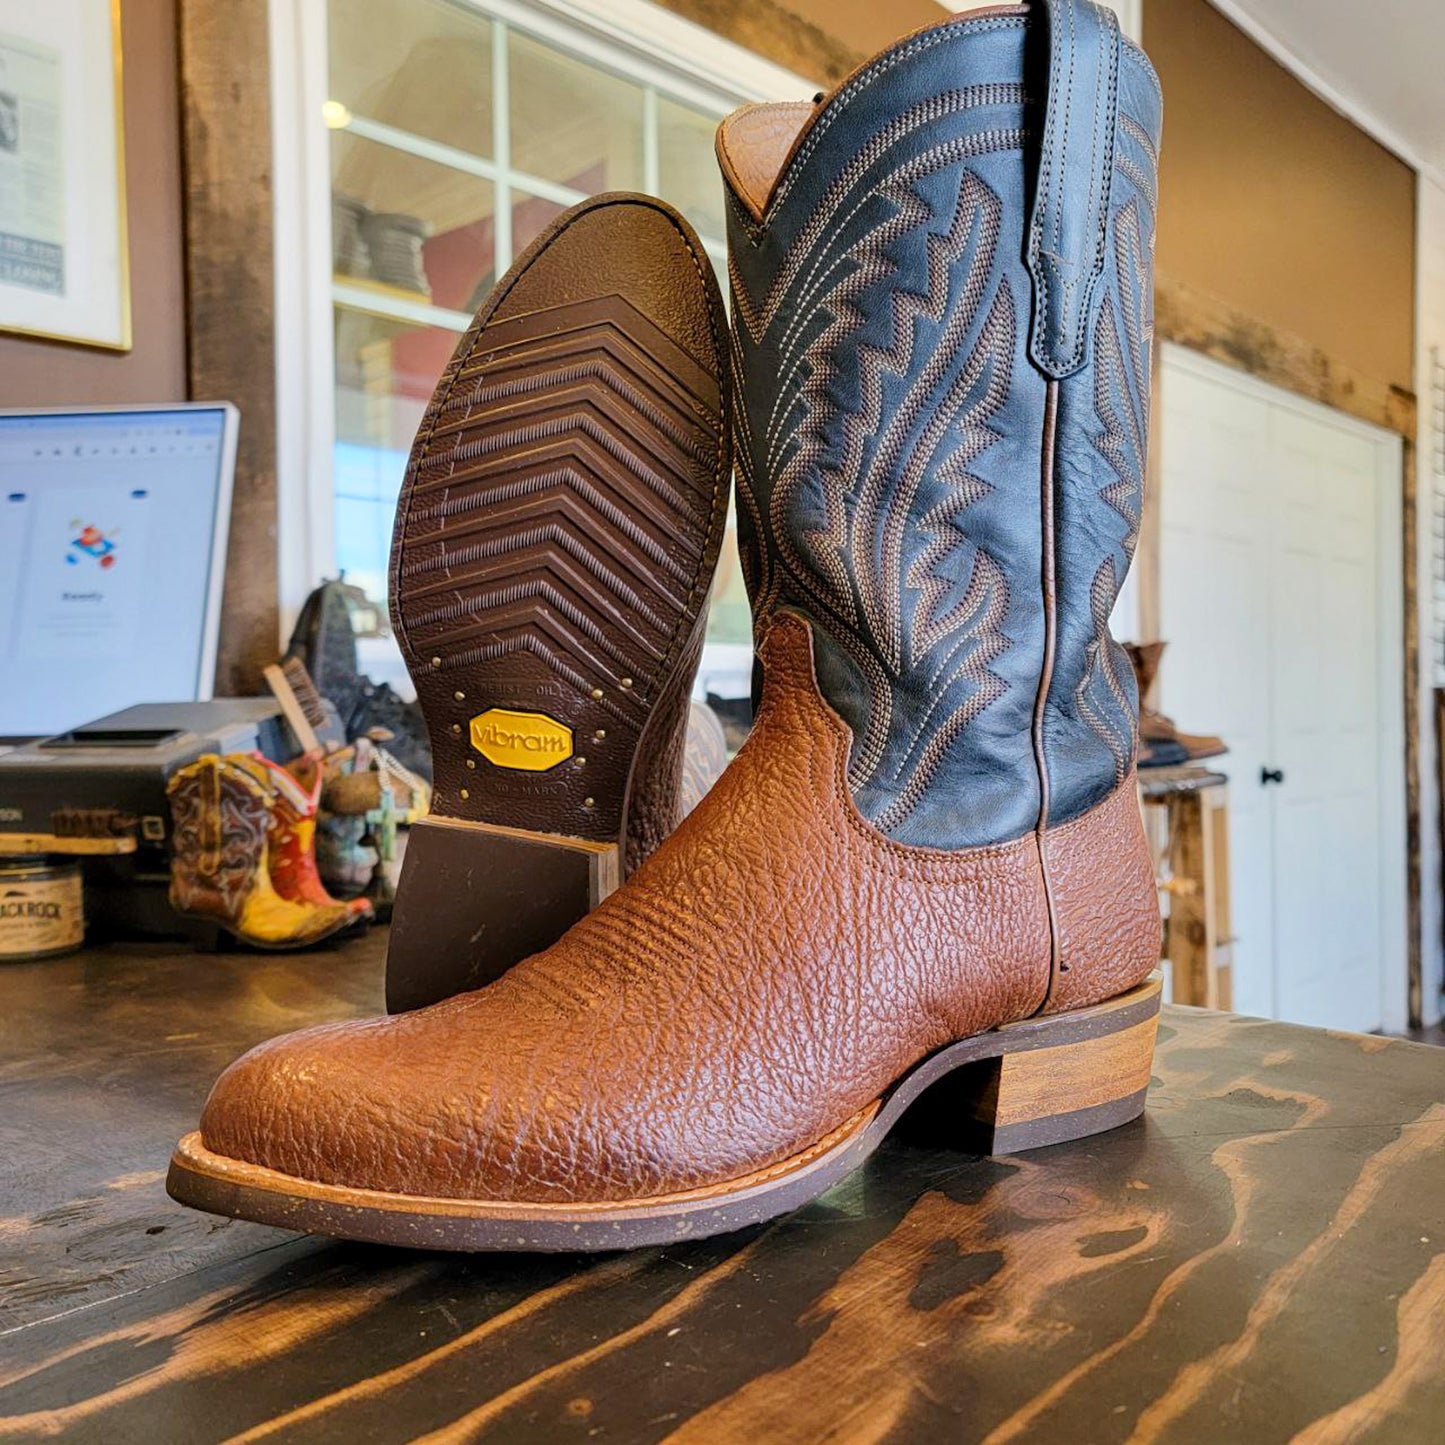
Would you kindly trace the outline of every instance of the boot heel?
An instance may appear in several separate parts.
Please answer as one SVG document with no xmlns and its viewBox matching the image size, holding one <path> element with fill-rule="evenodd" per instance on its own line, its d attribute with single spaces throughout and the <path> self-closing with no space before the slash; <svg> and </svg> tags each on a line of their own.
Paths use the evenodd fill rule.
<svg viewBox="0 0 1445 1445">
<path fill-rule="evenodd" d="M 994 1061 L 992 1075 L 973 1101 L 973 1116 L 988 1135 L 989 1152 L 997 1154 L 1017 1152 L 1092 1135 L 1128 1122 L 1142 1113 L 1152 1069 L 1161 987 L 1157 974 L 1126 995 L 1105 1004 L 1000 1028 L 1005 1045 L 1015 1044 Z"/>
<path fill-rule="evenodd" d="M 386 1006 L 390 1013 L 406 1012 L 490 983 L 523 958 L 547 948 L 618 885 L 620 874 L 619 846 L 431 816 L 411 827 L 394 907 L 386 968 Z"/>
<path fill-rule="evenodd" d="M 988 1154 L 1008 1154 L 1084 1137 L 1124 1124 L 1141 1114 L 1151 1073 L 1161 991 L 1159 974 L 1153 974 L 1135 989 L 1105 1003 L 1060 1014 L 1036 1016 L 950 1047 L 921 1067 L 922 1091 L 909 1106 L 905 1128 L 918 1143 L 966 1147 Z"/>
</svg>

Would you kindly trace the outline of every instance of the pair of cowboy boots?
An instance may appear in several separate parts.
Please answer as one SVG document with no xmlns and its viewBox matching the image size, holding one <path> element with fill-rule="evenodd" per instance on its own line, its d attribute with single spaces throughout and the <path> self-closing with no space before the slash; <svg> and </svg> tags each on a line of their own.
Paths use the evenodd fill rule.
<svg viewBox="0 0 1445 1445">
<path fill-rule="evenodd" d="M 962 14 L 899 42 L 814 103 L 744 108 L 717 137 L 730 214 L 731 333 L 696 238 L 672 211 L 644 197 L 598 197 L 564 216 L 517 261 L 461 343 L 416 440 L 397 524 L 392 606 L 433 734 L 438 818 L 462 855 L 485 828 L 519 834 L 514 861 L 547 849 L 535 822 L 621 855 L 624 883 L 558 939 L 481 988 L 400 1016 L 303 1031 L 257 1048 L 225 1072 L 173 1159 L 168 1187 L 179 1200 L 221 1213 L 362 1239 L 451 1248 L 603 1249 L 711 1235 L 804 1205 L 862 1162 L 920 1093 L 951 1140 L 1003 1151 L 1076 1138 L 1138 1116 L 1149 1077 L 1158 1001 L 1159 914 L 1134 781 L 1138 696 L 1107 621 L 1137 541 L 1149 407 L 1152 269 L 1160 99 L 1152 69 L 1105 10 L 1080 0 L 1049 0 Z M 679 728 L 731 461 L 761 675 L 757 724 L 723 777 L 669 837 Z"/>
<path fill-rule="evenodd" d="M 174 822 L 169 899 L 177 913 L 213 920 L 242 942 L 257 948 L 286 950 L 313 945 L 371 916 L 371 906 L 362 899 L 342 904 L 327 893 L 317 873 L 314 846 L 316 796 L 275 763 L 251 754 L 204 755 L 171 776 L 167 791 Z"/>
</svg>

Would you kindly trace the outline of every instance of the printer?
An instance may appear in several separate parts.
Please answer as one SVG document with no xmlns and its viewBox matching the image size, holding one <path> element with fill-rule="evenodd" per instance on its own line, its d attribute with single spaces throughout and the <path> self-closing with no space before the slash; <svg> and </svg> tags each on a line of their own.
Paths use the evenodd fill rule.
<svg viewBox="0 0 1445 1445">
<path fill-rule="evenodd" d="M 197 928 L 171 911 L 166 896 L 169 880 L 171 818 L 165 790 L 172 773 L 206 753 L 257 752 L 282 762 L 302 751 L 276 702 L 269 697 L 139 704 L 58 735 L 30 742 L 0 755 L 0 833 L 53 833 L 55 814 L 80 810 L 135 819 L 136 852 L 83 858 L 87 917 L 91 937 L 197 936 Z"/>
</svg>

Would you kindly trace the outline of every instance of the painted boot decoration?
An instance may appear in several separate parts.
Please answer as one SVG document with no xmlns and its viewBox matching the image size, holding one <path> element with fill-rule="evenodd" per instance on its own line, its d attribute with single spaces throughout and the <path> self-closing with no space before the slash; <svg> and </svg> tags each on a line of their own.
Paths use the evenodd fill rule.
<svg viewBox="0 0 1445 1445">
<path fill-rule="evenodd" d="M 1080 0 L 963 13 L 898 43 L 813 106 L 747 108 L 723 124 L 718 147 L 730 193 L 739 511 L 763 677 L 757 721 L 746 745 L 696 809 L 625 884 L 563 937 L 489 986 L 407 1016 L 303 1031 L 259 1047 L 226 1071 L 173 1159 L 168 1187 L 181 1201 L 226 1214 L 356 1238 L 462 1249 L 613 1249 L 733 1230 L 805 1204 L 864 1161 L 914 1097 L 933 1084 L 947 1094 L 934 1116 L 957 1142 L 998 1152 L 1073 1139 L 1137 1117 L 1148 1085 L 1158 1004 L 1159 906 L 1134 783 L 1137 702 L 1128 662 L 1107 624 L 1137 538 L 1149 396 L 1153 232 L 1161 101 L 1152 69 L 1106 10 Z"/>
<path fill-rule="evenodd" d="M 271 792 L 271 819 L 269 835 L 269 867 L 273 886 L 281 899 L 322 908 L 342 907 L 349 911 L 354 921 L 369 921 L 375 913 L 370 902 L 360 897 L 342 901 L 329 894 L 318 872 L 316 850 L 316 822 L 321 789 L 321 769 L 316 758 L 298 758 L 286 768 L 258 755 L 242 764 Z"/>
<path fill-rule="evenodd" d="M 251 768 L 254 759 L 206 754 L 173 775 L 167 789 L 175 823 L 169 899 L 178 913 L 216 920 L 241 942 L 262 949 L 293 949 L 314 944 L 355 922 L 355 916 L 343 905 L 324 906 L 288 901 L 277 893 L 270 878 L 268 837 L 272 824 L 272 790 Z"/>
</svg>

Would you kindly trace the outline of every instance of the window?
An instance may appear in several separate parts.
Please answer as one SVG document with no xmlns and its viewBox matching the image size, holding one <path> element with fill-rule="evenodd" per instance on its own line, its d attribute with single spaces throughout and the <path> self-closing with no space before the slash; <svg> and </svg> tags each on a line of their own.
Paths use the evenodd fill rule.
<svg viewBox="0 0 1445 1445">
<path fill-rule="evenodd" d="M 330 133 L 332 260 L 335 360 L 334 526 L 336 564 L 373 598 L 384 598 L 392 517 L 410 444 L 438 377 L 481 300 L 512 259 L 563 209 L 600 190 L 629 189 L 657 194 L 678 207 L 698 230 L 722 280 L 725 270 L 722 188 L 713 154 L 713 133 L 721 114 L 749 97 L 721 95 L 709 106 L 667 81 L 667 72 L 577 29 L 569 47 L 568 27 L 544 6 L 537 11 L 549 21 L 530 34 L 525 6 L 492 7 L 466 0 L 328 0 L 329 75 L 325 117 Z M 712 640 L 745 648 L 750 636 L 734 545 L 727 547 L 731 570 L 719 579 Z"/>
</svg>

